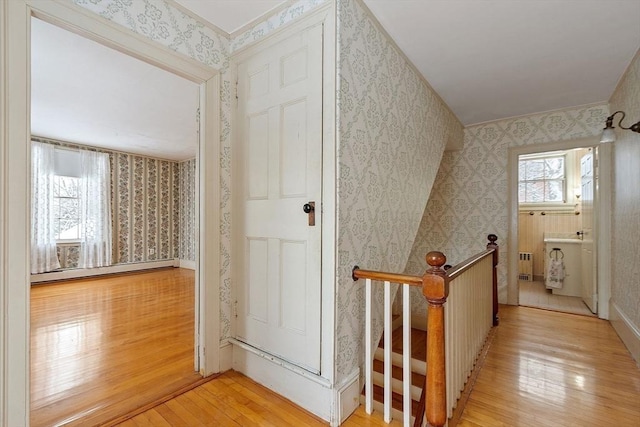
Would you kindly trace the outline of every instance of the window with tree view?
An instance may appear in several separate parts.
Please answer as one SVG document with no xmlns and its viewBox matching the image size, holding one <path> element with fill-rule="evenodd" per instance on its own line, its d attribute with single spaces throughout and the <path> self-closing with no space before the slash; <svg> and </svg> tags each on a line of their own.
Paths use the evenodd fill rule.
<svg viewBox="0 0 640 427">
<path fill-rule="evenodd" d="M 565 194 L 566 180 L 565 165 L 566 161 L 564 154 L 560 156 L 555 156 L 532 158 L 520 158 L 519 163 L 519 203 L 564 203 L 566 200 Z"/>
<path fill-rule="evenodd" d="M 56 175 L 54 178 L 54 197 L 53 202 L 55 238 L 58 240 L 76 240 L 80 239 L 80 214 L 79 191 L 79 178 L 73 177 Z"/>
</svg>

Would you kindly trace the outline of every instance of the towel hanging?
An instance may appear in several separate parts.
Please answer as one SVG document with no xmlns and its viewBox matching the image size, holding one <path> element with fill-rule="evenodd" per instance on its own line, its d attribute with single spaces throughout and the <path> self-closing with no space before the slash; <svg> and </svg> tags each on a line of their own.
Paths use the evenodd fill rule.
<svg viewBox="0 0 640 427">
<path fill-rule="evenodd" d="M 547 289 L 561 289 L 563 285 L 563 281 L 565 276 L 565 270 L 564 263 L 562 258 L 558 259 L 553 259 L 548 260 L 546 279 L 545 285 Z"/>
</svg>

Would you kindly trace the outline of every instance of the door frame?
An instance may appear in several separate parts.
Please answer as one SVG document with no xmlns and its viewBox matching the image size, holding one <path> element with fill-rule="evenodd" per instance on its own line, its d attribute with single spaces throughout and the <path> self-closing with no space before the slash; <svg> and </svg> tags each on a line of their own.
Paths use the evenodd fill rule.
<svg viewBox="0 0 640 427">
<path fill-rule="evenodd" d="M 219 228 L 220 220 L 219 203 L 220 179 L 219 168 L 220 138 L 219 71 L 173 51 L 68 1 L 60 0 L 14 0 L 0 2 L 0 123 L 2 131 L 0 135 L 0 253 L 0 358 L 0 425 L 29 425 L 30 398 L 29 371 L 30 324 L 30 293 L 29 245 L 30 237 L 30 144 L 26 143 L 30 138 L 30 21 L 32 16 L 73 32 L 192 81 L 200 85 L 200 138 L 198 151 L 196 191 L 199 195 L 196 208 L 199 213 L 199 224 L 196 290 L 195 367 L 204 377 L 220 370 L 219 291 Z"/>
<path fill-rule="evenodd" d="M 336 178 L 337 174 L 335 93 L 336 89 L 336 30 L 334 17 L 336 12 L 334 2 L 327 2 L 314 9 L 303 17 L 285 25 L 272 32 L 259 41 L 233 52 L 230 62 L 231 80 L 237 82 L 237 67 L 239 62 L 264 48 L 275 44 L 280 40 L 314 25 L 323 25 L 323 42 L 322 101 L 323 107 L 322 130 L 322 206 L 315 209 L 322 212 L 321 255 L 321 344 L 320 349 L 321 355 L 320 374 L 316 375 L 287 362 L 259 351 L 254 353 L 260 357 L 275 363 L 271 366 L 280 366 L 324 387 L 331 387 L 337 375 L 335 363 L 335 327 L 336 323 L 335 308 L 337 251 L 336 253 L 337 231 L 337 201 Z M 234 345 L 234 368 L 239 352 L 244 351 L 251 352 L 250 348 L 235 339 L 236 333 L 235 317 L 233 317 L 229 341 Z M 238 259 L 240 233 L 235 221 L 232 224 L 232 259 Z M 242 182 L 243 178 L 239 174 L 242 168 L 235 167 L 241 161 L 236 150 L 232 150 L 232 182 Z M 240 266 L 234 262 L 232 268 L 232 284 L 231 295 L 232 301 L 236 301 L 237 276 L 243 274 Z M 236 218 L 241 204 L 239 192 L 232 192 L 232 209 Z M 282 394 L 287 395 L 288 390 L 293 390 L 296 386 L 289 384 L 279 388 L 277 384 L 271 384 Z M 232 109 L 232 122 L 238 124 L 237 110 L 238 104 L 236 99 Z M 237 132 L 233 133 L 234 146 L 237 145 Z M 322 400 L 319 394 L 316 400 Z"/>
<path fill-rule="evenodd" d="M 596 148 L 598 161 L 596 177 L 596 190 L 594 206 L 596 249 L 596 254 L 601 254 L 597 259 L 598 318 L 609 319 L 609 303 L 611 288 L 611 216 L 610 212 L 612 180 L 612 144 L 600 144 L 598 137 L 590 137 L 551 143 L 535 144 L 509 148 L 508 172 L 509 210 L 508 239 L 507 303 L 511 305 L 519 305 L 518 258 L 518 160 L 520 155 L 573 149 L 578 148 Z M 608 253 L 610 256 L 601 256 Z"/>
</svg>

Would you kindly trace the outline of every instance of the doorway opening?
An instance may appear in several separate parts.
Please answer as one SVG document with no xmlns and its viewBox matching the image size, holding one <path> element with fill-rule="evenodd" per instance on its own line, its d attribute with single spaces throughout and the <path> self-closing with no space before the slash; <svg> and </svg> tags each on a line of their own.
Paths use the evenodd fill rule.
<svg viewBox="0 0 640 427">
<path fill-rule="evenodd" d="M 196 369 L 203 377 L 216 372 L 220 369 L 219 347 L 220 343 L 219 318 L 219 210 L 215 209 L 219 201 L 219 160 L 220 156 L 219 109 L 220 78 L 217 70 L 171 51 L 132 33 L 126 28 L 111 24 L 96 16 L 90 16 L 79 6 L 47 0 L 35 1 L 26 0 L 7 4 L 1 9 L 4 20 L 12 24 L 3 28 L 8 48 L 2 51 L 5 65 L 3 69 L 6 79 L 11 82 L 6 105 L 3 135 L 1 139 L 6 156 L 4 177 L 11 177 L 11 185 L 3 181 L 4 195 L 11 201 L 3 211 L 4 229 L 11 231 L 3 236 L 12 244 L 12 251 L 4 252 L 3 269 L 4 274 L 3 287 L 9 298 L 3 302 L 6 323 L 11 325 L 11 335 L 2 337 L 10 343 L 4 356 L 5 372 L 10 372 L 11 395 L 3 395 L 3 408 L 12 408 L 5 421 L 20 426 L 29 416 L 29 355 L 28 348 L 30 333 L 28 317 L 30 309 L 29 253 L 30 239 L 30 181 L 31 157 L 29 147 L 31 136 L 29 125 L 31 59 L 29 55 L 31 38 L 29 29 L 32 16 L 93 40 L 185 78 L 199 85 L 199 101 L 200 121 L 196 187 L 199 230 L 196 261 L 195 326 Z"/>
<path fill-rule="evenodd" d="M 32 186 L 32 227 L 36 227 L 31 253 L 31 377 L 31 424 L 35 426 L 73 422 L 100 424 L 127 413 L 201 379 L 195 348 L 197 216 L 195 195 L 198 130 L 195 114 L 199 106 L 199 85 L 188 80 L 36 18 L 31 17 L 31 133 L 38 155 L 32 155 Z M 55 160 L 47 165 L 40 160 L 45 156 Z M 42 257 L 56 262 L 40 263 Z M 167 332 L 176 329 L 174 340 Z M 168 346 L 157 339 L 173 341 Z"/>
<path fill-rule="evenodd" d="M 588 274 L 588 268 L 593 266 L 593 260 L 583 259 L 581 246 L 586 245 L 585 230 L 593 230 L 593 191 L 583 191 L 581 166 L 582 162 L 593 157 L 594 149 L 590 147 L 520 155 L 518 159 L 518 273 L 520 305 L 585 315 L 594 315 L 583 299 L 583 287 L 593 287 L 594 276 Z"/>
<path fill-rule="evenodd" d="M 509 235 L 508 296 L 509 303 L 608 318 L 608 300 L 610 292 L 610 262 L 607 257 L 598 257 L 597 253 L 609 253 L 610 215 L 607 208 L 610 202 L 610 179 L 611 147 L 599 143 L 593 137 L 575 140 L 510 148 L 509 153 L 510 229 Z"/>
</svg>

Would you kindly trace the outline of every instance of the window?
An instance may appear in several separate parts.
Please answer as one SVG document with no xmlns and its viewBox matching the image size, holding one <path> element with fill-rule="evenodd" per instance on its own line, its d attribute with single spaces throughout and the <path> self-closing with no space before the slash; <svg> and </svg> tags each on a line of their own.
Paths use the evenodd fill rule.
<svg viewBox="0 0 640 427">
<path fill-rule="evenodd" d="M 79 187 L 79 178 L 67 176 L 55 175 L 53 189 L 53 215 L 54 217 L 53 224 L 56 240 L 78 240 L 81 238 L 80 231 L 80 210 Z"/>
<path fill-rule="evenodd" d="M 565 203 L 566 199 L 565 195 L 566 191 L 566 175 L 565 168 L 566 160 L 565 155 L 553 155 L 555 156 L 535 157 L 529 157 L 521 156 L 519 162 L 519 203 Z"/>
</svg>

